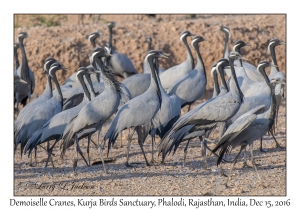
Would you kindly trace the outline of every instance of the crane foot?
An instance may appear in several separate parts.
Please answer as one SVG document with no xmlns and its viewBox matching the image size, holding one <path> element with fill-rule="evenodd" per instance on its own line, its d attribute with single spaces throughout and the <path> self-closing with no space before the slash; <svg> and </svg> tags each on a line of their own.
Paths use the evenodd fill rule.
<svg viewBox="0 0 300 210">
<path fill-rule="evenodd" d="M 283 147 L 278 143 L 276 144 L 276 148 L 285 149 L 287 148 Z"/>
<path fill-rule="evenodd" d="M 268 150 L 266 149 L 260 148 L 260 151 L 263 152 L 268 152 Z"/>
<path fill-rule="evenodd" d="M 134 166 L 128 163 L 127 161 L 125 164 L 126 167 L 132 167 Z"/>
</svg>

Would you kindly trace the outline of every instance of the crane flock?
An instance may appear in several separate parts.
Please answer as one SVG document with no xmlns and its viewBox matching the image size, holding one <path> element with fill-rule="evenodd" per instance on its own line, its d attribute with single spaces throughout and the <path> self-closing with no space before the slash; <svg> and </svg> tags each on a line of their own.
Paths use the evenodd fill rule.
<svg viewBox="0 0 300 210">
<path fill-rule="evenodd" d="M 235 41 L 232 52 L 229 49 L 230 29 L 222 25 L 219 30 L 225 33 L 225 39 L 223 57 L 216 60 L 210 71 L 210 75 L 213 80 L 213 94 L 211 98 L 191 109 L 191 105 L 201 98 L 205 93 L 208 80 L 206 75 L 205 60 L 201 56 L 199 45 L 205 38 L 185 30 L 180 34 L 179 38 L 184 44 L 187 54 L 186 61 L 165 70 L 158 65 L 160 58 L 168 59 L 170 55 L 160 50 L 153 50 L 151 45 L 152 41 L 151 36 L 147 36 L 148 47 L 143 64 L 143 73 L 139 74 L 128 57 L 124 54 L 118 53 L 114 48 L 112 40 L 113 29 L 117 23 L 108 22 L 109 40 L 105 46 L 97 46 L 95 40 L 102 36 L 101 32 L 94 32 L 87 36 L 92 46 L 89 56 L 91 65 L 81 67 L 60 85 L 58 81 L 56 72 L 60 70 L 68 71 L 66 67 L 59 61 L 52 57 L 48 57 L 44 62 L 43 70 L 46 74 L 47 80 L 46 87 L 43 93 L 36 99 L 27 104 L 35 87 L 34 73 L 30 70 L 23 42 L 25 38 L 29 37 L 26 32 L 21 32 L 18 36 L 18 41 L 14 45 L 15 62 L 14 67 L 14 94 L 17 118 L 14 123 L 14 147 L 16 151 L 20 144 L 21 157 L 24 153 L 31 156 L 38 148 L 44 148 L 48 155 L 45 168 L 50 160 L 54 166 L 52 158 L 53 148 L 60 142 L 61 159 L 65 157 L 69 148 L 74 145 L 76 153 L 73 162 L 73 168 L 76 172 L 79 153 L 87 166 L 90 166 L 90 143 L 96 144 L 105 172 L 103 152 L 107 146 L 107 157 L 122 130 L 133 129 L 133 133 L 129 135 L 127 147 L 127 159 L 125 165 L 129 167 L 134 167 L 129 161 L 129 154 L 131 142 L 136 131 L 138 138 L 138 142 L 147 166 L 155 165 L 154 155 L 155 135 L 159 136 L 158 153 L 163 164 L 167 155 L 171 152 L 175 153 L 181 143 L 187 141 L 184 151 L 183 167 L 187 155 L 189 142 L 195 138 L 199 138 L 201 143 L 201 149 L 205 162 L 205 168 L 209 169 L 206 157 L 206 148 L 217 156 L 217 167 L 223 162 L 233 162 L 226 184 L 227 185 L 233 168 L 241 152 L 249 145 L 252 164 L 260 181 L 253 155 L 253 144 L 255 140 L 262 140 L 263 136 L 270 133 L 276 142 L 277 147 L 281 147 L 275 137 L 278 118 L 278 112 L 283 96 L 285 80 L 285 75 L 279 68 L 276 58 L 275 47 L 286 43 L 276 38 L 270 39 L 268 45 L 271 62 L 262 59 L 256 66 L 245 61 L 240 49 L 249 45 L 241 40 Z M 149 133 L 152 138 L 152 159 L 148 161 L 143 146 Z M 210 148 L 207 144 L 210 134 L 215 130 L 219 132 L 219 138 L 215 140 L 216 144 L 215 148 Z M 87 136 L 87 160 L 81 150 L 79 141 L 85 139 Z M 227 155 L 236 147 L 241 147 L 233 161 L 228 159 Z M 187 38 L 192 36 L 191 45 L 196 53 L 196 66 Z M 109 127 L 103 139 L 100 134 L 102 129 L 108 123 Z M 20 65 L 17 52 L 20 48 L 22 55 L 22 60 Z M 188 110 L 185 114 L 181 115 L 182 108 L 188 105 Z M 92 141 L 92 135 L 97 132 L 97 142 Z M 123 83 L 119 82 L 115 75 L 123 77 Z M 270 75 L 265 72 L 267 67 L 271 67 Z M 46 142 L 48 147 L 37 147 Z M 19 103 L 24 106 L 19 112 Z M 52 89 L 52 80 L 56 86 Z M 51 147 L 49 142 L 55 140 Z M 261 151 L 267 152 L 261 146 Z"/>
</svg>

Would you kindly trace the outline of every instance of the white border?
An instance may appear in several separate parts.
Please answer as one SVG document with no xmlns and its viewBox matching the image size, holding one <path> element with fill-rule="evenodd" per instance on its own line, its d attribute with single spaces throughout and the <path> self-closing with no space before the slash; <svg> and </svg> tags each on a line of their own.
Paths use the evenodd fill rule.
<svg viewBox="0 0 300 210">
<path fill-rule="evenodd" d="M 131 1 L 125 0 L 101 1 L 97 0 L 81 1 L 47 1 L 25 0 L 21 1 L 2 1 L 1 4 L 1 70 L 1 97 L 5 102 L 1 103 L 1 148 L 0 167 L 1 165 L 0 198 L 0 206 L 9 207 L 9 199 L 13 197 L 13 159 L 12 155 L 13 145 L 13 118 L 12 120 L 13 112 L 12 106 L 13 100 L 12 70 L 13 58 L 13 13 L 124 13 L 208 13 L 206 14 L 217 13 L 237 13 L 241 14 L 246 13 L 287 13 L 287 80 L 287 95 L 288 99 L 287 106 L 287 136 L 288 140 L 287 167 L 287 197 L 253 197 L 254 199 L 267 200 L 280 200 L 291 199 L 291 207 L 295 208 L 300 206 L 299 192 L 299 155 L 299 144 L 300 140 L 297 131 L 299 128 L 298 115 L 299 117 L 298 89 L 296 87 L 300 69 L 297 63 L 299 59 L 299 22 L 300 18 L 297 4 L 293 4 L 289 2 L 271 0 L 265 1 L 258 0 L 244 1 L 163 1 L 154 0 L 142 1 Z M 140 197 L 144 200 L 152 200 L 157 199 L 156 197 Z M 213 197 L 214 199 L 223 200 L 227 200 L 227 197 Z M 76 201 L 78 197 L 66 197 L 67 200 L 72 200 Z M 96 200 L 97 197 L 82 197 L 87 200 L 91 199 Z M 125 198 L 134 200 L 139 197 L 127 197 Z M 63 201 L 64 197 L 55 197 Z M 249 200 L 252 197 L 240 197 Z M 95 210 L 101 207 L 94 207 Z M 268 209 L 266 207 L 258 209 Z M 126 209 L 133 208 L 128 206 Z M 89 209 L 86 207 L 80 209 Z M 119 207 L 115 207 L 114 209 L 119 209 Z"/>
</svg>

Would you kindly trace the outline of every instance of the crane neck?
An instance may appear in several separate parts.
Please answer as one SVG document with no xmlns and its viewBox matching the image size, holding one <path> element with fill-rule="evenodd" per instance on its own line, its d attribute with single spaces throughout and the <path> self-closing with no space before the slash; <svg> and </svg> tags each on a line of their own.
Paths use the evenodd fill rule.
<svg viewBox="0 0 300 210">
<path fill-rule="evenodd" d="M 223 67 L 219 67 L 220 69 L 219 68 L 221 83 L 221 88 L 228 90 L 226 91 L 228 92 L 229 91 L 225 78 L 224 71 Z"/>
<path fill-rule="evenodd" d="M 166 92 L 165 91 L 163 87 L 162 86 L 159 76 L 159 69 L 158 58 L 155 58 L 154 63 L 155 61 L 155 71 L 156 75 L 155 75 L 157 79 L 159 88 L 162 94 Z"/>
<path fill-rule="evenodd" d="M 105 88 L 105 90 L 111 90 L 119 94 L 120 96 L 121 92 L 121 85 L 119 81 L 114 77 L 114 75 L 111 70 L 107 69 L 107 68 L 103 63 L 101 59 L 101 58 L 96 57 L 95 60 L 94 65 L 93 65 L 95 69 L 100 69 L 101 75 Z"/>
<path fill-rule="evenodd" d="M 147 53 L 152 49 L 152 45 L 151 47 L 152 44 L 151 41 L 148 41 L 148 49 Z"/>
<path fill-rule="evenodd" d="M 97 39 L 93 38 L 91 39 L 89 39 L 91 44 L 93 46 L 93 50 L 96 46 L 96 41 L 95 40 Z"/>
<path fill-rule="evenodd" d="M 51 79 L 52 81 L 50 74 L 49 76 L 47 72 L 47 80 L 46 87 L 44 91 L 44 92 L 49 93 L 50 97 L 54 96 L 53 95 L 52 88 L 52 84 Z"/>
<path fill-rule="evenodd" d="M 268 77 L 265 72 L 265 67 L 261 67 L 259 70 L 265 80 L 265 81 L 267 85 L 270 90 L 271 93 L 270 98 L 271 96 L 271 101 L 270 106 L 266 113 L 266 117 L 270 120 L 269 129 L 273 126 L 274 121 L 276 113 L 276 106 L 275 89 L 276 85 L 274 84 L 270 84 L 270 81 Z"/>
<path fill-rule="evenodd" d="M 199 47 L 194 46 L 195 52 L 196 50 L 197 59 L 197 63 L 195 68 L 197 71 L 202 73 L 203 72 L 206 80 L 207 78 L 206 72 L 202 57 L 200 53 Z"/>
<path fill-rule="evenodd" d="M 278 67 L 276 56 L 275 47 L 276 47 L 275 45 L 271 45 L 270 48 L 270 52 L 273 66 L 274 65 L 276 65 L 276 67 L 274 66 L 271 67 L 271 70 L 270 75 L 273 75 L 280 71 Z"/>
<path fill-rule="evenodd" d="M 61 102 L 61 106 L 63 106 L 63 97 L 60 86 L 57 79 L 56 72 L 55 72 L 53 76 L 53 80 L 55 84 L 57 91 L 59 94 L 58 94 L 60 102 Z"/>
<path fill-rule="evenodd" d="M 89 92 L 92 97 L 90 98 L 95 98 L 96 96 L 96 92 L 95 92 L 93 84 L 91 79 L 91 75 L 90 74 L 86 74 L 85 77 L 90 87 L 90 90 L 92 91 Z M 99 75 L 99 73 L 96 74 Z"/>
<path fill-rule="evenodd" d="M 80 75 L 77 75 L 77 77 L 79 81 L 80 82 L 84 92 L 85 96 L 86 97 L 87 97 L 89 101 L 91 101 L 91 97 L 90 92 L 89 92 L 85 82 L 84 81 L 83 75 L 82 74 L 78 74 Z"/>
<path fill-rule="evenodd" d="M 161 104 L 162 98 L 158 80 L 160 80 L 157 77 L 156 70 L 158 73 L 158 69 L 156 69 L 157 65 L 155 64 L 154 66 L 154 60 L 155 58 L 151 56 L 148 56 L 148 61 L 151 71 L 151 78 L 150 87 L 152 86 L 153 88 L 153 85 L 155 89 L 158 97 L 159 99 L 160 104 Z"/>
<path fill-rule="evenodd" d="M 25 80 L 28 84 L 29 85 L 31 86 L 31 82 L 29 74 L 29 70 L 28 61 L 26 55 L 25 48 L 23 42 L 24 38 L 19 38 L 19 44 L 22 55 L 22 63 L 20 75 L 21 79 Z"/>
<path fill-rule="evenodd" d="M 231 73 L 230 90 L 231 91 L 232 91 L 236 92 L 239 96 L 242 102 L 243 102 L 244 95 L 243 94 L 238 84 L 237 78 L 235 73 L 234 64 L 234 60 L 236 59 L 229 57 L 229 61 Z"/>
<path fill-rule="evenodd" d="M 112 27 L 109 27 L 109 46 L 111 47 L 111 51 L 113 47 L 112 44 L 112 36 L 113 32 Z"/>
<path fill-rule="evenodd" d="M 225 33 L 225 40 L 224 44 L 225 42 L 224 46 L 223 57 L 227 59 L 229 58 L 229 34 L 227 33 Z"/>
<path fill-rule="evenodd" d="M 18 56 L 18 51 L 17 53 L 18 48 L 14 48 L 14 52 L 15 62 L 15 69 L 18 69 L 19 65 L 20 67 Z"/>
<path fill-rule="evenodd" d="M 243 67 L 242 59 L 238 59 L 237 61 L 239 62 L 236 62 L 236 66 L 239 67 Z M 240 54 L 240 53 L 239 52 L 239 54 Z"/>
<path fill-rule="evenodd" d="M 217 96 L 220 92 L 219 84 L 218 81 L 218 77 L 216 73 L 213 73 L 214 88 L 213 93 L 213 98 Z"/>
<path fill-rule="evenodd" d="M 190 69 L 194 69 L 194 60 L 190 49 L 187 42 L 187 38 L 186 36 L 182 38 L 182 40 L 184 43 L 187 53 L 187 58 L 186 61 L 187 59 L 190 63 L 192 68 Z"/>
</svg>

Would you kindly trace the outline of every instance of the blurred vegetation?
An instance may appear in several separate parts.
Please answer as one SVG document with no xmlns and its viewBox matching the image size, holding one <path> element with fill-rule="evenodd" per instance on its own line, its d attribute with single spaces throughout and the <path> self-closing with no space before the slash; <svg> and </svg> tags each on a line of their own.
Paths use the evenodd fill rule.
<svg viewBox="0 0 300 210">
<path fill-rule="evenodd" d="M 61 14 L 53 15 L 45 15 L 35 14 L 27 15 L 15 14 L 14 17 L 14 28 L 22 27 L 27 26 L 27 27 L 36 26 L 44 26 L 48 27 L 55 26 L 61 26 L 62 22 L 65 21 L 65 23 L 68 19 L 68 16 L 66 15 L 59 15 Z M 29 24 L 28 22 L 24 25 L 22 23 L 24 18 L 28 20 L 28 16 L 29 18 Z"/>
<path fill-rule="evenodd" d="M 57 14 L 59 15 L 48 15 L 47 17 L 42 15 L 31 15 L 30 19 L 31 19 L 33 26 L 44 26 L 48 27 L 55 26 L 59 26 L 61 25 L 61 21 L 67 21 L 67 15 L 61 15 Z"/>
<path fill-rule="evenodd" d="M 14 28 L 16 28 L 20 27 L 19 22 L 19 17 L 20 16 L 16 15 L 15 16 Z"/>
<path fill-rule="evenodd" d="M 196 18 L 196 14 L 190 14 L 186 16 L 188 17 L 186 18 L 191 19 L 195 19 Z"/>
</svg>

